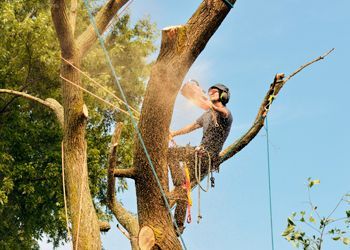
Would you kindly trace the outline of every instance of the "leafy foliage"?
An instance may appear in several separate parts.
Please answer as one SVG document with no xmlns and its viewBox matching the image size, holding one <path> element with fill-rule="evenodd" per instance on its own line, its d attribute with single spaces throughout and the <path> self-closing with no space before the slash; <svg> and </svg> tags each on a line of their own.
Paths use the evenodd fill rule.
<svg viewBox="0 0 350 250">
<path fill-rule="evenodd" d="M 0 216 L 3 220 L 0 224 L 0 249 L 20 249 L 39 248 L 36 242 L 45 233 L 56 246 L 67 237 L 65 222 L 61 174 L 61 143 L 62 135 L 55 117 L 51 111 L 39 104 L 18 97 L 2 94 L 0 99 Z M 49 10 L 50 1 L 30 1 L 17 0 L 13 1 L 1 1 L 0 6 L 0 63 L 0 88 L 4 88 L 24 91 L 44 99 L 50 97 L 60 101 L 61 93 L 59 77 L 60 53 Z M 145 81 L 148 77 L 150 66 L 146 59 L 154 50 L 154 25 L 147 19 L 138 21 L 135 25 L 131 25 L 130 18 L 127 14 L 110 31 L 106 37 L 108 48 L 112 53 L 112 59 L 131 104 L 139 110 Z M 125 116 L 100 103 L 89 96 L 85 96 L 85 101 L 89 109 L 89 119 L 87 128 L 88 154 L 88 163 L 90 182 L 90 188 L 101 217 L 106 217 L 104 206 L 106 194 L 106 168 L 109 142 L 115 121 L 125 121 L 126 125 L 118 154 L 121 167 L 130 167 L 132 163 L 133 131 Z M 83 69 L 89 72 L 90 76 L 103 84 L 118 95 L 111 80 L 100 48 L 96 45 L 83 61 Z M 77 33 L 88 25 L 84 14 L 78 17 Z M 107 100 L 114 102 L 112 97 L 95 89 L 93 91 Z M 84 79 L 85 88 L 94 89 L 91 83 Z M 125 182 L 120 182 L 121 191 L 126 187 Z"/>
<path fill-rule="evenodd" d="M 320 184 L 320 180 L 312 180 L 310 177 L 308 180 L 309 204 L 311 211 L 307 212 L 305 211 L 295 212 L 287 219 L 287 227 L 281 235 L 294 246 L 297 248 L 301 248 L 305 250 L 313 250 L 311 249 L 321 250 L 326 236 L 335 241 L 340 241 L 346 245 L 350 245 L 349 231 L 350 223 L 350 210 L 345 211 L 345 216 L 340 218 L 333 218 L 332 216 L 342 203 L 350 204 L 350 200 L 348 198 L 350 194 L 344 194 L 338 203 L 328 216 L 321 216 L 318 211 L 318 207 L 313 204 L 310 194 L 310 190 L 315 184 Z M 311 233 L 303 229 L 305 226 L 312 230 Z"/>
</svg>

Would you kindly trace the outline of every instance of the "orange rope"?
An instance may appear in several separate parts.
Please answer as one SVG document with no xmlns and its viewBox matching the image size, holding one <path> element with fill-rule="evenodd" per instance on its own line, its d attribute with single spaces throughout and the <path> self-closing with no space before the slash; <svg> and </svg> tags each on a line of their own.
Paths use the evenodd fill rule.
<svg viewBox="0 0 350 250">
<path fill-rule="evenodd" d="M 65 62 L 70 65 L 79 72 L 81 73 L 88 78 L 88 79 L 96 84 L 108 93 L 112 95 L 115 98 L 121 103 L 125 105 L 126 105 L 124 101 L 122 100 L 112 92 L 106 88 L 101 84 L 97 82 L 97 81 L 93 79 L 86 73 L 77 67 L 66 59 L 62 57 L 60 58 Z M 139 114 L 139 112 L 135 109 L 133 107 L 129 106 L 138 116 Z"/>
<path fill-rule="evenodd" d="M 60 74 L 60 78 L 61 78 L 65 81 L 80 89 L 96 98 L 110 106 L 128 115 L 129 116 L 130 114 L 126 111 L 105 100 L 97 95 L 91 92 L 77 84 L 67 79 L 61 75 Z M 138 118 L 134 116 L 133 115 L 134 119 L 138 120 Z"/>
</svg>

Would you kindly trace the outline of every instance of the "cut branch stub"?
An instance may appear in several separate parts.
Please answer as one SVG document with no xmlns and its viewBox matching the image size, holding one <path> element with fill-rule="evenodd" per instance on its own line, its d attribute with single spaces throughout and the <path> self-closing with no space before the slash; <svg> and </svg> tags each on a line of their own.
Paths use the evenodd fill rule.
<svg viewBox="0 0 350 250">
<path fill-rule="evenodd" d="M 107 232 L 109 231 L 111 227 L 109 223 L 105 221 L 99 221 L 99 225 L 101 233 L 102 232 Z"/>
<path fill-rule="evenodd" d="M 151 227 L 147 226 L 145 226 L 141 228 L 141 229 L 138 236 L 138 243 L 141 250 L 150 250 L 155 244 L 155 235 Z"/>
</svg>

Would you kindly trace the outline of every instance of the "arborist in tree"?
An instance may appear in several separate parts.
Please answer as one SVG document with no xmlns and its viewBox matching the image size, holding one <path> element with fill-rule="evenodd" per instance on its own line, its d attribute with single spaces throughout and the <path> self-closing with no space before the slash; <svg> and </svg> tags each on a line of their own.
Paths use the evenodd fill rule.
<svg viewBox="0 0 350 250">
<path fill-rule="evenodd" d="M 196 180 L 200 182 L 201 176 L 212 174 L 212 171 L 218 171 L 220 162 L 219 154 L 222 149 L 223 145 L 229 134 L 232 122 L 232 114 L 226 106 L 230 98 L 230 91 L 224 84 L 215 84 L 209 88 L 208 93 L 210 102 L 208 104 L 209 109 L 193 123 L 175 131 L 170 132 L 170 139 L 176 136 L 189 133 L 199 128 L 203 128 L 203 134 L 201 142 L 198 147 L 175 147 L 169 148 L 168 159 L 168 163 L 170 168 L 175 189 L 176 197 L 170 197 L 176 201 L 175 218 L 181 234 L 183 232 L 187 206 L 189 201 L 186 196 L 186 191 L 183 187 L 185 180 L 184 165 L 189 167 L 190 178 L 192 182 Z M 214 187 L 214 178 L 212 175 L 211 180 L 211 186 Z M 196 104 L 203 107 L 203 104 Z M 198 160 L 200 161 L 198 170 Z"/>
</svg>

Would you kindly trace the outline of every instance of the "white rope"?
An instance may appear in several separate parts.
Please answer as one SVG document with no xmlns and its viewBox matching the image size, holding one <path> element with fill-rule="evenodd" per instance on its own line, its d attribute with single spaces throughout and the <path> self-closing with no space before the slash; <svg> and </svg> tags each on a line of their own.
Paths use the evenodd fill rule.
<svg viewBox="0 0 350 250">
<path fill-rule="evenodd" d="M 210 183 L 209 175 L 211 172 L 211 158 L 209 152 L 205 150 L 208 156 L 208 170 L 207 183 L 207 187 L 205 188 L 204 189 L 201 185 L 201 157 L 198 157 L 198 152 L 196 149 L 195 154 L 195 178 L 197 182 L 198 186 L 198 210 L 197 221 L 198 225 L 199 223 L 202 218 L 200 207 L 200 193 L 202 189 L 204 192 L 208 192 L 210 186 L 209 182 Z"/>
</svg>

